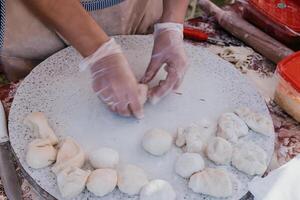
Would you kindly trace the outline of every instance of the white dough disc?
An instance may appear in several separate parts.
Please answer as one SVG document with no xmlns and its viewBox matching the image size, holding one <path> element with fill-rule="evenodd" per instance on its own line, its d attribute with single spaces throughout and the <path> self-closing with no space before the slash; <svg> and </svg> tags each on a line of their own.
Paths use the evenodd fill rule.
<svg viewBox="0 0 300 200">
<path fill-rule="evenodd" d="M 148 131 L 147 131 L 144 136 L 142 140 L 142 144 L 144 149 L 148 152 L 156 156 L 160 156 L 168 152 L 170 149 L 172 145 L 172 136 L 167 132 L 163 130 L 159 129 L 152 129 Z"/>
<path fill-rule="evenodd" d="M 89 155 L 89 160 L 91 164 L 95 169 L 104 168 L 114 168 L 118 165 L 119 161 L 119 156 L 118 152 L 110 148 L 103 147 L 91 152 Z"/>
<path fill-rule="evenodd" d="M 201 155 L 196 153 L 184 153 L 178 158 L 175 164 L 175 169 L 176 173 L 184 178 L 188 178 L 194 173 L 202 170 L 205 166 L 204 160 L 203 159 Z"/>
<path fill-rule="evenodd" d="M 140 193 L 140 200 L 176 200 L 176 194 L 174 190 L 170 184 L 163 180 L 158 179 L 150 181 L 147 185 L 146 185 L 143 187 Z"/>
</svg>

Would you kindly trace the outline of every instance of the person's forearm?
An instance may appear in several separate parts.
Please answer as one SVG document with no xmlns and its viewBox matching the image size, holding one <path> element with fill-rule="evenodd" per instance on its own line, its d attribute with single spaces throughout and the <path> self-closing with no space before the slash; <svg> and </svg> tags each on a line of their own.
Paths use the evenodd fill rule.
<svg viewBox="0 0 300 200">
<path fill-rule="evenodd" d="M 79 0 L 23 0 L 23 2 L 36 16 L 40 18 L 42 22 L 49 26 L 60 34 L 69 42 L 85 57 L 90 55 L 94 52 L 105 42 L 109 40 L 108 36 L 105 33 L 92 18 L 84 9 L 80 4 Z"/>
<path fill-rule="evenodd" d="M 161 20 L 161 22 L 168 22 L 183 23 L 184 21 L 185 15 L 189 2 L 189 0 L 163 0 L 163 14 Z"/>
</svg>

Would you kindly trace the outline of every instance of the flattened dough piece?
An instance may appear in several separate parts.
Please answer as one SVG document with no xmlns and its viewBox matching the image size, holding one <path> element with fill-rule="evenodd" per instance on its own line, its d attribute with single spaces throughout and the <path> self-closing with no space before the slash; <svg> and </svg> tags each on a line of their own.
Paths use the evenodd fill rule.
<svg viewBox="0 0 300 200">
<path fill-rule="evenodd" d="M 118 165 L 119 161 L 119 153 L 116 151 L 110 148 L 103 147 L 91 152 L 89 155 L 89 160 L 91 164 L 95 169 L 106 168 L 114 168 Z"/>
<path fill-rule="evenodd" d="M 253 111 L 246 107 L 242 107 L 235 110 L 235 112 L 249 127 L 249 128 L 258 133 L 260 133 L 264 135 L 269 136 L 274 133 L 274 128 L 272 120 L 268 117 L 265 116 L 259 113 Z"/>
<path fill-rule="evenodd" d="M 181 176 L 181 177 L 188 178 L 194 173 L 202 170 L 205 166 L 204 160 L 203 159 L 201 155 L 196 153 L 183 153 L 185 154 L 180 155 L 175 164 L 175 170 L 177 174 Z"/>
<path fill-rule="evenodd" d="M 232 146 L 229 142 L 224 139 L 220 137 L 216 137 L 212 139 L 211 139 L 208 144 L 206 150 L 206 154 L 208 158 L 217 164 L 224 165 L 229 164 L 231 160 L 233 150 Z"/>
<path fill-rule="evenodd" d="M 176 194 L 174 190 L 170 184 L 166 181 L 158 179 L 150 181 L 147 185 L 146 185 L 143 187 L 140 193 L 140 200 L 175 200 L 176 198 Z"/>
<path fill-rule="evenodd" d="M 233 113 L 226 113 L 222 114 L 218 121 L 218 128 L 217 135 L 231 142 L 236 143 L 238 140 L 238 138 L 244 136 L 248 134 L 249 132 L 248 128 L 245 122 L 235 114 Z"/>
<path fill-rule="evenodd" d="M 250 142 L 246 143 L 244 142 L 240 142 L 236 147 L 233 152 L 232 161 L 232 165 L 234 166 L 241 171 L 250 175 L 261 175 L 266 171 L 267 167 L 267 155 L 265 151 L 260 147 Z"/>
<path fill-rule="evenodd" d="M 143 169 L 140 168 L 134 165 L 127 165 L 120 167 L 120 169 L 118 171 L 118 180 L 117 184 L 119 189 L 124 193 L 131 195 L 134 195 L 139 193 L 142 187 L 148 183 L 148 179 L 146 174 Z"/>
<path fill-rule="evenodd" d="M 205 194 L 220 198 L 221 197 L 227 197 L 231 196 L 233 191 L 232 187 L 232 183 L 228 172 L 224 171 L 225 170 L 211 168 L 207 168 L 202 171 L 192 175 L 189 181 L 189 188 L 191 188 L 194 192 L 199 193 Z"/>
<path fill-rule="evenodd" d="M 180 128 L 177 129 L 177 135 L 175 143 L 177 145 L 175 146 L 182 147 L 186 144 L 186 140 L 184 132 L 184 129 L 180 127 Z"/>
<path fill-rule="evenodd" d="M 152 129 L 148 131 L 147 131 L 143 137 L 142 141 L 142 145 L 145 150 L 151 154 L 156 156 L 160 156 L 168 152 L 170 149 L 171 148 L 173 139 L 171 135 L 167 132 L 161 129 Z"/>
</svg>

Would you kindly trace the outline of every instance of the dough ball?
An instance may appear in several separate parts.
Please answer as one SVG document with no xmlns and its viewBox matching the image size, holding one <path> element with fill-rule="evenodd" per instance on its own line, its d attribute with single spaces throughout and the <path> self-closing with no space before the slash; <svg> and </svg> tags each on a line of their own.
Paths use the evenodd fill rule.
<svg viewBox="0 0 300 200">
<path fill-rule="evenodd" d="M 80 194 L 85 188 L 86 183 L 89 176 L 90 175 L 90 171 L 85 171 L 79 168 L 75 167 L 67 167 L 58 173 L 57 178 L 57 184 L 63 198 L 73 198 Z"/>
<path fill-rule="evenodd" d="M 90 175 L 87 182 L 87 189 L 94 194 L 101 197 L 113 191 L 117 184 L 117 173 L 115 170 L 111 169 L 96 169 L 98 170 L 94 170 Z"/>
<path fill-rule="evenodd" d="M 228 172 L 224 171 L 225 170 L 211 168 L 207 168 L 202 171 L 192 175 L 189 181 L 189 188 L 191 188 L 193 192 L 209 195 L 220 198 L 223 197 L 227 197 L 231 196 L 233 191 L 232 187 L 232 183 L 230 178 Z"/>
<path fill-rule="evenodd" d="M 191 177 L 190 176 L 194 173 L 200 171 L 205 167 L 205 164 L 203 159 L 200 154 L 194 153 L 184 153 L 178 158 L 175 164 L 175 170 L 177 174 L 185 178 Z"/>
<path fill-rule="evenodd" d="M 258 133 L 268 136 L 274 133 L 274 128 L 272 120 L 270 118 L 263 115 L 255 112 L 246 107 L 241 107 L 243 108 L 236 109 L 235 112 L 249 127 L 249 128 Z"/>
<path fill-rule="evenodd" d="M 26 161 L 29 166 L 35 169 L 43 168 L 48 166 L 55 162 L 57 153 L 57 151 L 51 144 L 50 140 L 46 139 L 36 139 L 29 143 L 26 155 Z"/>
<path fill-rule="evenodd" d="M 89 156 L 89 160 L 92 166 L 97 169 L 102 168 L 114 168 L 118 165 L 119 161 L 119 156 L 118 152 L 112 149 L 108 148 L 100 148 L 95 151 L 91 152 Z"/>
<path fill-rule="evenodd" d="M 217 135 L 231 142 L 236 143 L 238 140 L 238 138 L 244 136 L 248 134 L 249 132 L 248 128 L 244 121 L 238 117 L 238 116 L 233 113 L 223 113 L 219 119 L 218 124 L 218 130 Z"/>
<path fill-rule="evenodd" d="M 139 193 L 142 187 L 148 183 L 148 179 L 146 174 L 145 174 L 144 170 L 134 165 L 126 165 L 122 167 L 121 167 L 118 172 L 118 180 L 117 184 L 119 189 L 124 193 L 131 195 L 134 195 Z"/>
<path fill-rule="evenodd" d="M 142 144 L 144 149 L 151 154 L 156 156 L 160 156 L 168 152 L 170 149 L 172 145 L 172 136 L 167 132 L 163 130 L 159 129 L 151 129 L 150 131 L 146 132 L 142 140 Z"/>
<path fill-rule="evenodd" d="M 28 114 L 24 120 L 24 124 L 28 126 L 33 132 L 35 136 L 44 139 L 49 139 L 49 140 L 53 146 L 54 145 L 58 143 L 58 139 L 51 127 L 49 126 L 47 118 L 44 113 L 40 112 L 35 112 Z"/>
<path fill-rule="evenodd" d="M 140 193 L 140 200 L 176 200 L 176 194 L 174 190 L 170 184 L 166 181 L 158 179 L 150 181 L 147 185 L 146 185 L 143 187 Z"/>
<path fill-rule="evenodd" d="M 186 152 L 197 153 L 201 153 L 205 149 L 207 144 L 211 137 L 214 137 L 216 133 L 216 127 L 213 123 L 204 119 L 199 123 L 201 124 L 197 125 L 193 124 L 185 129 L 184 132 L 186 143 Z"/>
<path fill-rule="evenodd" d="M 52 168 L 52 171 L 56 174 L 63 169 L 71 166 L 81 168 L 83 165 L 85 161 L 85 155 L 83 150 L 71 137 L 67 137 L 61 144 L 59 149 L 58 152 L 56 162 Z"/>
<path fill-rule="evenodd" d="M 217 164 L 223 165 L 228 164 L 230 163 L 233 151 L 232 146 L 229 142 L 224 139 L 220 137 L 216 137 L 212 139 L 211 139 L 207 146 L 206 151 L 207 157 L 211 160 Z"/>
<path fill-rule="evenodd" d="M 236 147 L 233 152 L 232 161 L 232 165 L 234 166 L 241 171 L 246 173 L 250 175 L 261 175 L 266 171 L 267 167 L 267 155 L 265 151 L 260 147 L 250 142 L 247 143 L 243 142 L 244 143 L 239 143 Z"/>
<path fill-rule="evenodd" d="M 186 144 L 186 140 L 184 132 L 184 129 L 182 128 L 178 128 L 177 131 L 177 135 L 176 140 L 175 142 L 176 146 L 181 147 L 185 145 Z"/>
</svg>

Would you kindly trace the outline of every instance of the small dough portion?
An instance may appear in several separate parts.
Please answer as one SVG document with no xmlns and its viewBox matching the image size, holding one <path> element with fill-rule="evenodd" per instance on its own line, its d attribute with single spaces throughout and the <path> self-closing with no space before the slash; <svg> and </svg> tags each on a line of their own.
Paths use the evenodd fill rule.
<svg viewBox="0 0 300 200">
<path fill-rule="evenodd" d="M 203 168 L 204 170 L 205 165 L 204 161 L 201 155 L 196 153 L 184 153 L 178 158 L 175 164 L 175 170 L 177 174 L 184 178 L 188 178 L 194 173 L 202 170 Z"/>
<path fill-rule="evenodd" d="M 143 187 L 140 193 L 140 200 L 176 200 L 176 194 L 174 190 L 170 184 L 167 181 L 163 180 L 157 179 L 151 181 L 146 185 Z"/>
<path fill-rule="evenodd" d="M 223 113 L 219 119 L 218 124 L 218 128 L 217 135 L 231 142 L 236 143 L 238 140 L 238 138 L 247 135 L 249 132 L 248 127 L 245 122 L 236 115 L 237 114 L 231 113 Z"/>
<path fill-rule="evenodd" d="M 103 147 L 91 152 L 89 156 L 89 160 L 91 164 L 95 169 L 106 168 L 116 168 L 119 162 L 119 156 L 118 152 L 110 148 Z"/>
<path fill-rule="evenodd" d="M 65 168 L 66 168 L 71 166 L 80 168 L 84 165 L 85 159 L 85 155 L 83 150 L 75 140 L 74 141 L 71 137 L 67 137 L 61 144 L 59 149 L 58 152 L 56 162 L 52 168 L 52 171 L 56 174 Z"/>
<path fill-rule="evenodd" d="M 189 188 L 191 188 L 193 192 L 205 194 L 220 198 L 223 197 L 228 197 L 232 195 L 233 191 L 232 183 L 228 172 L 220 169 L 211 168 L 207 168 L 202 171 L 192 175 L 189 181 Z"/>
<path fill-rule="evenodd" d="M 145 150 L 151 154 L 156 156 L 160 156 L 168 152 L 170 149 L 171 148 L 173 139 L 171 135 L 167 132 L 163 130 L 159 129 L 152 129 L 145 133 L 142 140 L 142 145 Z"/>
<path fill-rule="evenodd" d="M 117 173 L 115 170 L 111 169 L 96 169 L 98 170 L 94 170 L 90 175 L 87 182 L 87 189 L 94 194 L 101 197 L 113 191 L 117 184 Z"/>
<path fill-rule="evenodd" d="M 35 136 L 44 139 L 49 139 L 52 145 L 54 145 L 58 144 L 59 141 L 57 137 L 52 129 L 49 125 L 47 118 L 44 113 L 40 112 L 33 112 L 29 114 L 28 114 L 24 120 L 24 124 L 30 128 L 33 132 Z"/>
<path fill-rule="evenodd" d="M 186 140 L 184 132 L 184 129 L 182 128 L 178 128 L 177 131 L 177 135 L 175 143 L 177 147 L 182 147 L 186 144 Z"/>
<path fill-rule="evenodd" d="M 134 195 L 139 193 L 142 187 L 148 183 L 148 179 L 146 174 L 145 174 L 144 170 L 134 165 L 124 165 L 126 166 L 122 166 L 118 171 L 118 181 L 117 183 L 118 187 L 122 192 L 130 195 Z"/>
<path fill-rule="evenodd" d="M 35 169 L 38 169 L 46 167 L 50 165 L 55 162 L 57 153 L 57 150 L 51 145 L 51 141 L 48 139 L 36 139 L 34 140 L 28 144 L 28 147 L 26 155 L 26 161 L 29 166 Z"/>
<path fill-rule="evenodd" d="M 255 143 L 247 142 L 249 143 L 242 142 L 237 145 L 233 152 L 232 161 L 232 165 L 234 166 L 241 171 L 250 175 L 261 175 L 266 171 L 267 167 L 267 155 L 265 151 L 260 147 L 259 146 L 254 144 Z"/>
<path fill-rule="evenodd" d="M 227 141 L 224 139 L 220 137 L 216 137 L 212 139 L 211 139 L 208 144 L 206 150 L 206 154 L 208 158 L 214 162 L 215 162 L 215 164 L 225 165 L 230 163 L 232 156 L 233 149 L 231 144 Z"/>
<path fill-rule="evenodd" d="M 235 110 L 235 112 L 249 127 L 249 128 L 258 133 L 260 133 L 264 135 L 269 136 L 274 133 L 274 126 L 272 121 L 270 118 L 263 115 L 255 112 L 246 107 L 242 107 Z"/>
<path fill-rule="evenodd" d="M 85 171 L 79 168 L 75 167 L 67 167 L 57 174 L 57 184 L 63 198 L 73 198 L 80 194 L 85 188 L 86 183 L 88 178 L 90 174 L 90 171 Z"/>
</svg>

